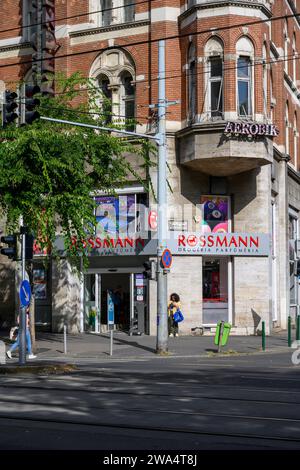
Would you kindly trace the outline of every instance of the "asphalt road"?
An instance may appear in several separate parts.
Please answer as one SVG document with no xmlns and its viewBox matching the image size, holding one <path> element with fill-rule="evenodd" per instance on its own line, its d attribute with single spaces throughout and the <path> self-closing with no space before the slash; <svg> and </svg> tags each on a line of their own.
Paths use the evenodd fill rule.
<svg viewBox="0 0 300 470">
<path fill-rule="evenodd" d="M 30 375 L 0 376 L 0 449 L 39 450 L 124 450 L 197 450 L 300 449 L 300 366 L 292 365 L 290 353 L 219 358 L 144 358 L 140 360 L 126 360 L 106 359 L 101 362 L 85 363 L 81 360 L 79 371 L 68 375 L 54 376 L 36 376 Z"/>
</svg>

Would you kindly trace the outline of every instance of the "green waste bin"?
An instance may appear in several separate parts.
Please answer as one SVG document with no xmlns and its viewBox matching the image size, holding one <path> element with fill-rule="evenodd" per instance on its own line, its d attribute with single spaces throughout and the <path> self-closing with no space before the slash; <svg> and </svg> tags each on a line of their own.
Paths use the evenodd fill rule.
<svg viewBox="0 0 300 470">
<path fill-rule="evenodd" d="M 231 328 L 231 324 L 226 322 L 219 321 L 217 325 L 216 334 L 215 332 L 215 337 L 214 341 L 215 345 L 219 346 L 220 334 L 220 330 L 223 322 L 223 331 L 221 343 L 221 346 L 225 346 L 227 343 L 230 333 Z"/>
</svg>

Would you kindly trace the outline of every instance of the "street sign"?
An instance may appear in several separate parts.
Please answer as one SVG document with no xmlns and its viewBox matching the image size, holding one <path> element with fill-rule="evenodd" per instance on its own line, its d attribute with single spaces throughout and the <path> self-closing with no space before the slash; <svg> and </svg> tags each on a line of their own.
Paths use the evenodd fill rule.
<svg viewBox="0 0 300 470">
<path fill-rule="evenodd" d="M 112 299 L 113 294 L 112 291 L 108 290 L 107 293 L 107 311 L 108 321 L 108 325 L 114 325 L 114 306 L 113 297 Z"/>
<path fill-rule="evenodd" d="M 172 255 L 170 250 L 169 249 L 165 249 L 163 252 L 162 257 L 162 263 L 164 267 L 164 268 L 169 269 L 171 267 L 172 263 Z"/>
<path fill-rule="evenodd" d="M 21 306 L 24 307 L 28 306 L 30 304 L 31 296 L 31 290 L 29 282 L 27 280 L 23 280 L 20 286 L 20 290 L 19 294 Z"/>
</svg>

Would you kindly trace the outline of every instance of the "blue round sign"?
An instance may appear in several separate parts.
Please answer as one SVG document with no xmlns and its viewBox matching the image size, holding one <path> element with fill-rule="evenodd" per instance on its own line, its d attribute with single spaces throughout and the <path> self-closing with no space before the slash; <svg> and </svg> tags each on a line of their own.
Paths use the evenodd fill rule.
<svg viewBox="0 0 300 470">
<path fill-rule="evenodd" d="M 28 306 L 30 304 L 31 296 L 31 291 L 30 284 L 27 280 L 23 280 L 20 286 L 20 290 L 19 294 L 21 306 L 24 307 Z"/>
<path fill-rule="evenodd" d="M 167 269 L 171 267 L 172 263 L 172 255 L 170 250 L 169 249 L 165 249 L 163 252 L 162 257 L 162 263 L 164 267 L 165 268 Z"/>
</svg>

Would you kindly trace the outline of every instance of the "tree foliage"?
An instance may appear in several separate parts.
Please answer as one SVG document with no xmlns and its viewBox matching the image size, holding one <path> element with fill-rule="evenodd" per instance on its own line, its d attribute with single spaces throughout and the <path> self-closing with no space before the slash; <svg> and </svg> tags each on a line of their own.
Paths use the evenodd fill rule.
<svg viewBox="0 0 300 470">
<path fill-rule="evenodd" d="M 14 230 L 18 227 L 20 216 L 23 216 L 24 223 L 38 238 L 43 248 L 53 243 L 58 232 L 65 237 L 68 254 L 76 259 L 81 255 L 86 259 L 85 249 L 72 249 L 70 241 L 73 236 L 80 240 L 92 234 L 95 226 L 94 203 L 91 194 L 95 189 L 110 192 L 127 182 L 130 172 L 136 179 L 140 178 L 124 157 L 124 153 L 140 153 L 142 161 L 141 166 L 150 164 L 148 143 L 144 142 L 137 146 L 129 143 L 122 138 L 107 132 L 101 132 L 90 129 L 36 120 L 32 125 L 21 127 L 11 126 L 0 131 L 0 208 L 7 221 L 7 230 Z M 93 82 L 77 73 L 68 78 L 61 76 L 57 77 L 56 86 L 56 98 L 41 98 L 40 115 L 100 125 L 104 126 L 108 118 L 102 114 L 98 103 L 104 98 Z"/>
</svg>

